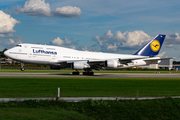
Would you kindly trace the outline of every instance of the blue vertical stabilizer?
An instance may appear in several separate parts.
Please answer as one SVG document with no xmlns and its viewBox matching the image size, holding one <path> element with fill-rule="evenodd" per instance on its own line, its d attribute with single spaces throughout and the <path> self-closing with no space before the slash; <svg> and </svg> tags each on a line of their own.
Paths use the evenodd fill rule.
<svg viewBox="0 0 180 120">
<path fill-rule="evenodd" d="M 134 54 L 134 55 L 147 56 L 154 56 L 158 55 L 159 52 L 162 46 L 164 40 L 166 36 L 167 35 L 158 34 L 160 35 L 158 35 L 153 39 L 149 42 L 143 47 Z"/>
</svg>

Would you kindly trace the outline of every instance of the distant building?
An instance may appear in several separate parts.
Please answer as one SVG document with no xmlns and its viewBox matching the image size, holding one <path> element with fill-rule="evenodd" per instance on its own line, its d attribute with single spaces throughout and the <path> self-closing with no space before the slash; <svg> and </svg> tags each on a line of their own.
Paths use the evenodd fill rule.
<svg viewBox="0 0 180 120">
<path fill-rule="evenodd" d="M 144 66 L 141 66 L 137 68 L 141 68 L 144 69 L 142 68 L 155 69 L 167 69 L 171 70 L 173 67 L 173 59 L 168 59 L 166 60 L 160 60 L 162 61 L 158 64 L 152 64 Z"/>
<path fill-rule="evenodd" d="M 169 59 L 165 60 L 161 60 L 161 62 L 159 64 L 159 68 L 162 69 L 167 69 L 171 70 L 173 67 L 173 59 Z"/>
<path fill-rule="evenodd" d="M 9 59 L 4 58 L 0 58 L 0 64 L 10 64 L 21 63 L 19 62 L 14 60 L 7 58 Z"/>
<path fill-rule="evenodd" d="M 6 64 L 6 61 L 5 63 L 6 59 L 7 58 L 0 58 L 0 64 Z"/>
</svg>

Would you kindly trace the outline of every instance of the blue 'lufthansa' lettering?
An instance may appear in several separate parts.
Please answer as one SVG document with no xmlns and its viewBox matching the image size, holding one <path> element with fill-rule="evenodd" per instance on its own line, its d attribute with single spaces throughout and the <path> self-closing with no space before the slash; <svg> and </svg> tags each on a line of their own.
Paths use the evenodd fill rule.
<svg viewBox="0 0 180 120">
<path fill-rule="evenodd" d="M 38 50 L 34 50 L 33 48 L 33 53 L 37 53 L 48 54 L 57 55 L 57 52 L 51 51 Z"/>
</svg>

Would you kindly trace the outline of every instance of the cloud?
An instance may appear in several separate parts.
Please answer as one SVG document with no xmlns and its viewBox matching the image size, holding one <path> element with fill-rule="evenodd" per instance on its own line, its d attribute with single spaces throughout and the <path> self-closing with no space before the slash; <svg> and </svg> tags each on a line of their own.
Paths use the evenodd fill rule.
<svg viewBox="0 0 180 120">
<path fill-rule="evenodd" d="M 65 42 L 62 40 L 58 37 L 54 39 L 55 40 L 50 41 L 50 45 L 51 44 L 60 46 Z"/>
<path fill-rule="evenodd" d="M 50 16 L 50 7 L 49 3 L 45 3 L 45 0 L 29 0 L 27 1 L 26 1 L 22 8 L 18 6 L 17 5 L 16 11 L 17 9 L 17 12 L 29 15 L 36 16 Z"/>
<path fill-rule="evenodd" d="M 176 45 L 175 50 L 179 50 L 179 47 L 177 46 Z"/>
<path fill-rule="evenodd" d="M 91 39 L 96 42 L 96 44 L 97 42 L 100 48 L 100 51 L 107 52 L 116 52 L 117 50 L 124 49 L 136 49 L 143 46 L 145 44 L 150 40 L 153 38 L 141 30 L 137 30 L 132 32 L 129 32 L 127 31 L 123 33 L 120 31 L 116 31 L 116 33 L 114 34 L 110 31 L 112 30 L 108 30 L 108 32 L 107 32 L 103 35 L 96 36 Z"/>
<path fill-rule="evenodd" d="M 12 36 L 12 34 L 4 34 L 7 33 L 11 33 L 16 31 L 13 29 L 15 25 L 20 23 L 20 21 L 18 21 L 10 16 L 11 15 L 4 13 L 1 9 L 0 12 L 0 34 L 1 32 L 0 37 L 5 37 Z"/>
<path fill-rule="evenodd" d="M 16 40 L 9 38 L 9 41 L 7 42 L 3 41 L 1 42 L 0 40 L 0 45 L 1 45 L 6 48 L 10 48 L 14 46 L 23 42 L 23 38 L 18 36 L 14 39 Z"/>
<path fill-rule="evenodd" d="M 69 47 L 72 49 L 76 49 L 76 47 L 72 45 Z"/>
<path fill-rule="evenodd" d="M 81 44 L 78 48 L 79 50 L 86 51 L 90 51 L 90 46 L 82 45 Z"/>
<path fill-rule="evenodd" d="M 64 45 L 71 45 L 72 43 L 72 42 L 68 40 L 66 36 L 62 39 L 64 40 Z"/>
<path fill-rule="evenodd" d="M 97 50 L 97 45 L 88 45 L 90 46 L 86 45 L 79 45 L 77 49 L 79 50 L 86 51 L 90 51 L 99 52 L 98 48 Z"/>
<path fill-rule="evenodd" d="M 117 51 L 117 46 L 114 42 L 114 45 L 112 45 L 110 44 L 107 48 L 108 50 Z"/>
<path fill-rule="evenodd" d="M 51 11 L 52 15 L 53 16 L 62 17 L 66 17 L 70 18 L 79 17 L 81 13 L 81 9 L 79 7 L 65 6 L 60 8 L 56 8 L 56 9 Z"/>
<path fill-rule="evenodd" d="M 167 35 L 165 39 L 166 39 L 165 42 L 165 44 L 169 44 L 167 45 L 174 44 L 180 44 L 180 38 L 179 33 L 173 33 L 175 34 L 171 34 Z"/>
<path fill-rule="evenodd" d="M 26 1 L 24 5 L 23 6 L 23 7 L 18 6 L 14 9 L 11 9 L 12 12 L 12 10 L 14 11 L 18 14 L 19 13 L 33 16 L 44 17 L 63 17 L 70 18 L 79 17 L 81 13 L 81 9 L 79 7 L 75 7 L 69 6 L 59 7 L 55 9 L 51 10 L 50 8 L 50 4 L 45 2 L 45 0 L 30 0 Z"/>
<path fill-rule="evenodd" d="M 71 49 L 76 49 L 75 45 L 78 45 L 79 40 L 75 41 L 69 41 L 66 36 L 62 39 L 60 39 L 60 37 L 55 38 L 55 39 L 50 41 L 51 46 L 52 45 L 56 45 L 64 47 L 73 48 Z"/>
<path fill-rule="evenodd" d="M 10 33 L 3 33 L 5 34 L 0 34 L 0 38 L 9 38 L 14 37 L 14 35 Z"/>
<path fill-rule="evenodd" d="M 168 48 L 173 48 L 174 47 L 173 44 L 170 44 L 165 46 Z"/>
</svg>

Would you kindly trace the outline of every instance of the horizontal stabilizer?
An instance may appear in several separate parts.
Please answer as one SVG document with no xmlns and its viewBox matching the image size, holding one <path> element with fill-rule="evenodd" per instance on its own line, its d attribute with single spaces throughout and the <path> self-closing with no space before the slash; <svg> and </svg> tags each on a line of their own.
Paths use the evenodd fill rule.
<svg viewBox="0 0 180 120">
<path fill-rule="evenodd" d="M 163 52 L 159 54 L 155 57 L 161 57 L 167 52 Z"/>
</svg>

